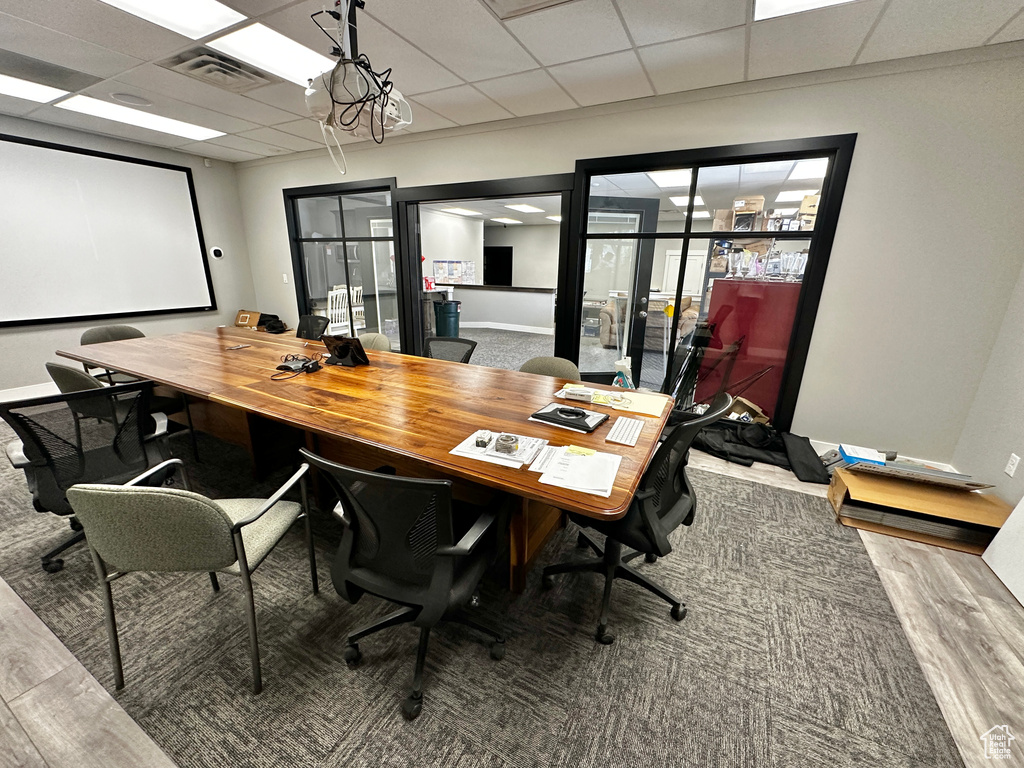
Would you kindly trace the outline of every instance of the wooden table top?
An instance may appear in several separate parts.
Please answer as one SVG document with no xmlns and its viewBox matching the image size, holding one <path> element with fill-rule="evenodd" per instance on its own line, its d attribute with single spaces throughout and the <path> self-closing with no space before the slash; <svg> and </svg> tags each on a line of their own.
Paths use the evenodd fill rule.
<svg viewBox="0 0 1024 768">
<path fill-rule="evenodd" d="M 352 368 L 333 366 L 282 381 L 270 380 L 283 355 L 324 351 L 321 343 L 233 328 L 109 342 L 57 351 L 63 357 L 151 379 L 179 390 L 324 435 L 360 443 L 434 465 L 446 473 L 596 518 L 615 519 L 625 514 L 643 471 L 652 457 L 670 409 L 666 407 L 659 419 L 627 414 L 596 404 L 588 408 L 610 414 L 610 418 L 589 435 L 528 421 L 529 415 L 552 401 L 565 380 L 524 373 L 378 351 L 367 350 L 371 365 Z M 623 456 L 610 498 L 539 484 L 540 474 L 451 455 L 449 451 L 478 429 L 544 438 L 552 445 L 576 445 Z M 611 424 L 619 414 L 639 417 L 647 422 L 635 447 L 604 442 Z M 251 346 L 238 350 L 227 349 L 242 342 Z"/>
</svg>

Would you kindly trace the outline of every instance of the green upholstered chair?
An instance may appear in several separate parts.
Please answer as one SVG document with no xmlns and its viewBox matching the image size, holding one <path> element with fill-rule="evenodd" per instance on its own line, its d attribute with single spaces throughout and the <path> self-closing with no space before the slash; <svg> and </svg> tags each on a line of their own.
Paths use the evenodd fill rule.
<svg viewBox="0 0 1024 768">
<path fill-rule="evenodd" d="M 524 363 L 519 370 L 523 372 L 577 381 L 580 381 L 580 374 L 577 366 L 568 359 L 557 357 L 534 357 Z"/>
<path fill-rule="evenodd" d="M 359 340 L 364 348 L 379 351 L 391 351 L 391 342 L 387 335 L 380 333 L 371 332 L 358 335 Z"/>
<path fill-rule="evenodd" d="M 319 590 L 309 518 L 305 477 L 308 470 L 306 463 L 268 499 L 211 499 L 190 491 L 181 461 L 172 458 L 122 486 L 87 484 L 68 489 L 67 496 L 84 531 L 102 587 L 105 614 L 116 688 L 125 686 L 110 583 L 130 572 L 209 572 L 214 591 L 219 590 L 217 572 L 241 578 L 245 598 L 244 605 L 249 633 L 254 693 L 260 693 L 262 685 L 251 575 L 297 519 L 304 518 L 313 593 Z M 147 480 L 166 474 L 168 468 L 176 465 L 186 489 L 147 486 Z M 285 500 L 281 497 L 299 482 L 302 504 Z"/>
</svg>

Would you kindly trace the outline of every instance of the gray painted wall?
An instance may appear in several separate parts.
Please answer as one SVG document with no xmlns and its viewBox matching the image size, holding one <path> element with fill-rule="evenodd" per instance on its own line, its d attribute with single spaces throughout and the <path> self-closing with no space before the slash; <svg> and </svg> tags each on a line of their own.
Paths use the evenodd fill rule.
<svg viewBox="0 0 1024 768">
<path fill-rule="evenodd" d="M 1014 43 L 973 50 L 762 81 L 510 121 L 387 139 L 382 146 L 351 145 L 347 150 L 350 180 L 394 175 L 405 186 L 572 172 L 575 159 L 852 132 L 859 136 L 793 426 L 796 432 L 820 440 L 883 447 L 939 461 L 951 461 L 1024 261 L 1024 217 L 1010 215 L 1013 201 L 1019 200 L 1024 151 L 1019 128 L 1024 122 L 1024 100 L 1010 97 L 1024 87 L 1024 44 Z M 281 202 L 281 188 L 341 181 L 323 151 L 243 163 L 239 170 L 240 189 L 258 296 L 267 305 L 295 307 L 291 286 L 281 286 L 280 272 L 290 271 L 288 242 Z"/>
<path fill-rule="evenodd" d="M 83 330 L 101 324 L 130 324 L 151 335 L 215 327 L 221 324 L 231 324 L 238 309 L 265 309 L 257 304 L 239 201 L 235 165 L 215 160 L 211 168 L 206 168 L 201 158 L 183 153 L 90 134 L 0 115 L 0 133 L 38 139 L 56 143 L 186 166 L 192 169 L 206 246 L 218 245 L 225 250 L 225 258 L 210 262 L 218 311 L 210 312 L 5 328 L 0 328 L 0 390 L 49 382 L 44 366 L 47 361 L 59 361 L 54 352 L 57 348 L 77 346 Z M 59 226 L 59 217 L 55 220 L 52 211 L 39 211 L 39 225 L 45 227 Z M 296 306 L 293 292 L 287 306 Z M 25 178 L 23 184 L 32 185 L 32 178 Z M 10 257 L 0 250 L 0 260 Z M 39 285 L 37 290 L 46 291 L 46 285 Z M 280 272 L 276 280 L 282 282 Z M 287 247 L 284 256 L 289 259 Z"/>
<path fill-rule="evenodd" d="M 484 226 L 484 245 L 513 246 L 513 285 L 519 287 L 556 288 L 559 244 L 559 226 L 510 225 L 506 227 L 498 226 Z"/>
</svg>

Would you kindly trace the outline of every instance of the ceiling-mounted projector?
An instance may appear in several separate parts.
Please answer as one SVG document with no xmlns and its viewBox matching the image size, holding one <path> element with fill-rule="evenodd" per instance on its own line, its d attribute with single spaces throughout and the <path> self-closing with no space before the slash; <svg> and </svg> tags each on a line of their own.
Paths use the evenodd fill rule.
<svg viewBox="0 0 1024 768">
<path fill-rule="evenodd" d="M 391 68 L 375 73 L 367 56 L 356 53 L 356 8 L 364 8 L 364 0 L 335 0 L 334 10 L 316 12 L 310 17 L 335 43 L 332 53 L 340 58 L 335 66 L 311 79 L 305 92 L 306 104 L 312 116 L 320 122 L 325 144 L 339 171 L 344 174 L 344 157 L 335 131 L 340 130 L 360 138 L 369 138 L 382 144 L 385 133 L 410 125 L 413 113 L 408 102 L 390 80 Z M 337 21 L 337 41 L 315 18 L 325 12 Z M 341 155 L 343 164 L 339 166 L 332 147 L 332 138 L 334 146 Z M 344 12 L 336 10 L 344 6 Z"/>
</svg>

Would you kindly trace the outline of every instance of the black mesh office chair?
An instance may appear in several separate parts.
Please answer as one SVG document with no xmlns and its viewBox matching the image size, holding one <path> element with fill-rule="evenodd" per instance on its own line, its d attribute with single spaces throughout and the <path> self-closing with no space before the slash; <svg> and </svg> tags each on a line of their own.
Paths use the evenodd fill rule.
<svg viewBox="0 0 1024 768">
<path fill-rule="evenodd" d="M 152 405 L 153 410 L 162 412 L 168 415 L 179 413 L 185 413 L 194 458 L 197 462 L 200 460 L 197 440 L 187 396 L 183 393 L 176 393 L 168 388 L 162 388 L 163 394 L 153 396 L 159 398 L 160 402 Z M 83 346 L 108 342 L 141 338 L 145 338 L 145 334 L 138 329 L 127 325 L 109 325 L 87 329 L 82 335 L 79 343 Z M 117 384 L 137 381 L 138 377 L 128 374 L 104 369 L 102 373 L 96 374 L 96 378 L 109 384 Z M 84 370 L 91 375 L 92 366 L 83 362 Z M 176 400 L 178 404 L 172 404 L 171 400 Z"/>
<path fill-rule="evenodd" d="M 659 446 L 641 481 L 625 515 L 618 520 L 606 522 L 571 513 L 570 518 L 582 528 L 590 528 L 606 536 L 603 548 L 586 530 L 580 530 L 578 546 L 592 548 L 599 558 L 580 562 L 567 562 L 546 567 L 543 572 L 543 587 L 553 587 L 553 576 L 560 573 L 590 572 L 603 574 L 605 579 L 601 615 L 595 638 L 603 644 L 611 644 L 615 637 L 607 631 L 608 615 L 612 588 L 615 578 L 635 583 L 671 604 L 671 616 L 678 621 L 686 616 L 686 606 L 678 598 L 627 564 L 630 560 L 645 554 L 649 563 L 673 551 L 668 536 L 680 525 L 691 525 L 694 516 L 696 501 L 694 492 L 685 472 L 690 444 L 702 428 L 718 420 L 729 410 L 733 399 L 726 393 L 720 393 L 704 413 L 675 427 Z M 621 551 L 624 545 L 635 550 L 624 557 Z"/>
<path fill-rule="evenodd" d="M 153 383 L 148 380 L 85 391 L 0 404 L 0 416 L 13 428 L 19 439 L 7 445 L 6 452 L 13 467 L 24 470 L 35 510 L 70 517 L 71 528 L 76 532 L 69 540 L 42 556 L 42 568 L 51 573 L 61 570 L 64 562 L 56 556 L 85 538 L 66 496 L 66 490 L 76 483 L 100 483 L 121 484 L 169 457 L 166 442 L 166 418 L 160 415 L 155 418 L 155 428 L 147 428 L 154 420 L 147 417 Z"/>
<path fill-rule="evenodd" d="M 301 339 L 314 340 L 319 340 L 326 330 L 329 324 L 329 320 L 326 316 L 314 315 L 300 315 L 299 322 L 296 331 L 296 337 Z"/>
<path fill-rule="evenodd" d="M 489 654 L 497 661 L 504 656 L 504 636 L 460 613 L 460 609 L 472 600 L 478 583 L 496 553 L 499 535 L 505 521 L 504 512 L 489 510 L 479 514 L 458 540 L 449 481 L 403 478 L 345 467 L 301 449 L 302 457 L 319 470 L 339 500 L 335 510 L 344 527 L 341 542 L 331 570 L 334 587 L 345 600 L 354 604 L 367 592 L 403 606 L 370 626 L 356 630 L 348 636 L 344 660 L 353 668 L 363 658 L 357 641 L 382 629 L 410 622 L 421 629 L 412 690 L 402 707 L 403 715 L 410 720 L 418 716 L 422 708 L 422 676 L 431 628 L 443 619 L 457 621 L 493 639 Z"/>
<path fill-rule="evenodd" d="M 455 362 L 468 363 L 477 345 L 477 341 L 455 337 L 436 337 L 432 336 L 425 339 L 424 348 L 424 355 L 429 358 L 446 360 Z"/>
</svg>

